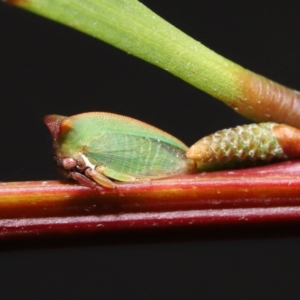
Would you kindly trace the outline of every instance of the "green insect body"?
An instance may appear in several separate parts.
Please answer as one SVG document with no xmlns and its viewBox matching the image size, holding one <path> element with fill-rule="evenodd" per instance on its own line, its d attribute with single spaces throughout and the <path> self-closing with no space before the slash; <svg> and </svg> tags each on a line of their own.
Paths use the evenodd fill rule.
<svg viewBox="0 0 300 300">
<path fill-rule="evenodd" d="M 100 186 L 114 189 L 115 185 L 110 179 L 125 182 L 130 182 L 167 177 L 195 171 L 195 163 L 186 157 L 187 146 L 177 139 L 165 132 L 147 124 L 131 118 L 109 113 L 94 112 L 81 114 L 70 117 L 54 115 L 45 116 L 44 121 L 53 135 L 53 144 L 55 155 L 55 160 L 60 171 L 65 175 L 76 180 L 82 184 L 96 189 Z"/>
</svg>

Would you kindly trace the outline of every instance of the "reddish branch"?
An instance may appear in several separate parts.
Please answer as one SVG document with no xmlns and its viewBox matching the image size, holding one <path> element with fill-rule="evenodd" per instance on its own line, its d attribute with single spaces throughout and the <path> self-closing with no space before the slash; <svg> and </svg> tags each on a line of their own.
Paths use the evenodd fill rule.
<svg viewBox="0 0 300 300">
<path fill-rule="evenodd" d="M 284 234 L 297 234 L 300 229 L 300 160 L 248 169 L 197 174 L 139 184 L 118 184 L 118 192 L 104 189 L 102 193 L 71 183 L 57 181 L 4 183 L 0 184 L 0 241 L 2 248 L 11 247 L 29 247 L 42 246 L 44 242 L 52 245 L 89 243 L 136 242 L 140 240 L 148 240 L 198 238 L 228 237 L 237 233 L 245 236 L 245 232 L 263 235 L 275 234 L 288 225 L 290 231 L 284 230 Z"/>
</svg>

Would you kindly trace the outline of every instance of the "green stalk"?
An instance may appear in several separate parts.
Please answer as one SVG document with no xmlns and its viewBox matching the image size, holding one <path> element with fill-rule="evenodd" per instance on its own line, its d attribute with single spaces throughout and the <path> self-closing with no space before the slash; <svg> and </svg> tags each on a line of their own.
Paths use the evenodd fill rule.
<svg viewBox="0 0 300 300">
<path fill-rule="evenodd" d="M 165 70 L 222 101 L 244 116 L 261 122 L 266 121 L 281 122 L 300 128 L 300 93 L 286 88 L 263 77 L 249 71 L 217 54 L 165 21 L 138 1 L 134 0 L 12 0 L 8 2 L 93 36 L 161 68 Z"/>
</svg>

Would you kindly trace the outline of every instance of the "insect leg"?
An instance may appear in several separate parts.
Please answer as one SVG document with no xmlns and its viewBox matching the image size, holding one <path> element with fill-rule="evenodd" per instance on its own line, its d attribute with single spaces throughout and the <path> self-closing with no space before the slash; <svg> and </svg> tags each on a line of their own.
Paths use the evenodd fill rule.
<svg viewBox="0 0 300 300">
<path fill-rule="evenodd" d="M 95 169 L 87 168 L 85 171 L 85 175 L 93 180 L 98 184 L 102 186 L 110 189 L 114 189 L 115 188 L 115 184 L 109 179 L 104 175 L 97 171 L 97 167 L 95 171 Z"/>
<path fill-rule="evenodd" d="M 113 169 L 107 167 L 101 166 L 97 166 L 96 169 L 96 171 L 104 175 L 119 181 L 124 182 L 137 182 L 141 181 L 140 179 L 135 177 L 136 176 L 128 175 L 128 174 L 113 170 Z"/>
<path fill-rule="evenodd" d="M 80 173 L 76 172 L 72 172 L 70 173 L 69 173 L 68 177 L 74 180 L 79 183 L 79 184 L 95 190 L 102 190 L 102 188 L 100 188 L 99 184 L 98 184 L 94 181 L 90 179 L 86 176 Z"/>
</svg>

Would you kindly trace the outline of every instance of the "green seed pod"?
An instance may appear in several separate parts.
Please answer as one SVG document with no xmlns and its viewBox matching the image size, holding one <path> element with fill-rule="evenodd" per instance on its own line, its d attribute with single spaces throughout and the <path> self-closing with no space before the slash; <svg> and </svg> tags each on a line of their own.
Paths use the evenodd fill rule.
<svg viewBox="0 0 300 300">
<path fill-rule="evenodd" d="M 198 170 L 212 170 L 225 168 L 252 166 L 257 164 L 266 163 L 276 160 L 282 160 L 299 156 L 300 132 L 298 129 L 285 125 L 281 125 L 274 123 L 260 123 L 241 126 L 234 128 L 222 130 L 201 139 L 190 148 L 187 153 L 188 158 L 194 160 L 197 164 Z"/>
<path fill-rule="evenodd" d="M 53 137 L 54 157 L 59 170 L 65 175 L 77 181 L 82 184 L 96 189 L 100 186 L 114 189 L 115 185 L 110 179 L 126 182 L 132 182 L 172 176 L 193 171 L 195 164 L 186 157 L 187 146 L 174 137 L 154 127 L 131 118 L 109 113 L 95 112 L 81 114 L 70 117 L 66 117 L 55 115 L 49 115 L 43 118 Z"/>
</svg>

